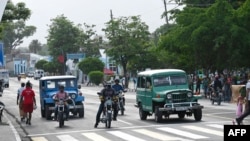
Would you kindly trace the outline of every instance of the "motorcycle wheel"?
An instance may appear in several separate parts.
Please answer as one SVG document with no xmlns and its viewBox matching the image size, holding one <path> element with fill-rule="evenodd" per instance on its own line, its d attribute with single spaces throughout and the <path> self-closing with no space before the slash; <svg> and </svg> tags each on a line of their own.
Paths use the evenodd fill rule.
<svg viewBox="0 0 250 141">
<path fill-rule="evenodd" d="M 59 124 L 60 129 L 62 126 L 64 126 L 64 120 L 63 113 L 61 111 L 58 116 Z"/>
<path fill-rule="evenodd" d="M 220 105 L 221 103 L 221 97 L 219 95 L 218 99 L 218 103 L 216 104 Z"/>
<path fill-rule="evenodd" d="M 107 113 L 107 119 L 106 124 L 107 126 L 105 127 L 110 128 L 111 127 L 112 115 L 112 113 Z"/>
<path fill-rule="evenodd" d="M 121 112 L 121 115 L 124 115 L 124 107 L 123 103 L 120 103 L 121 110 L 120 108 Z"/>
</svg>

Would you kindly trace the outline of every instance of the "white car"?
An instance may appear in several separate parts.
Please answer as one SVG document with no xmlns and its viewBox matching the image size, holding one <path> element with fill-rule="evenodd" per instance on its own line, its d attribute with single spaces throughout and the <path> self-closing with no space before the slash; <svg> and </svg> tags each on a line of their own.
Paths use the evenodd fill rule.
<svg viewBox="0 0 250 141">
<path fill-rule="evenodd" d="M 34 77 L 34 72 L 28 72 L 27 75 L 29 77 Z"/>
</svg>

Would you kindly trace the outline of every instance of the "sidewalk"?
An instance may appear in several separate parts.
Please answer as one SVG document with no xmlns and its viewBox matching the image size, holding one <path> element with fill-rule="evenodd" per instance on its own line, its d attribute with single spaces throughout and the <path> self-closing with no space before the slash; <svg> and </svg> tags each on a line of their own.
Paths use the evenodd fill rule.
<svg viewBox="0 0 250 141">
<path fill-rule="evenodd" d="M 1 123 L 0 121 L 0 141 L 21 141 L 20 137 L 14 127 L 11 122 L 8 118 L 8 116 L 6 112 L 4 111 L 3 110 L 2 121 Z"/>
</svg>

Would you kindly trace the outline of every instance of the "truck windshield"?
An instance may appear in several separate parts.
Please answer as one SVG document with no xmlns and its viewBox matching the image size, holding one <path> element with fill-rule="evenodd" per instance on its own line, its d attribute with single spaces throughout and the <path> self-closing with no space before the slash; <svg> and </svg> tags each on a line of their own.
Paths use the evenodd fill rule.
<svg viewBox="0 0 250 141">
<path fill-rule="evenodd" d="M 153 83 L 155 84 L 153 84 L 155 87 L 166 86 L 179 85 L 183 85 L 187 83 L 187 80 L 185 75 L 167 75 L 165 76 L 157 76 L 153 78 Z"/>
</svg>

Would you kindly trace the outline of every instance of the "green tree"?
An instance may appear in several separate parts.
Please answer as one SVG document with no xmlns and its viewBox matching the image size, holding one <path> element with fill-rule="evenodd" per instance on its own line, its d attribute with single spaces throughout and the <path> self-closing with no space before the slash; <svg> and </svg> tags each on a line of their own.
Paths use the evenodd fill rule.
<svg viewBox="0 0 250 141">
<path fill-rule="evenodd" d="M 44 69 L 44 64 L 48 63 L 48 61 L 44 60 L 40 60 L 35 64 L 35 68 L 38 69 Z"/>
<path fill-rule="evenodd" d="M 27 8 L 26 7 L 25 3 L 21 2 L 16 4 L 15 6 L 12 2 L 13 1 L 8 1 L 3 14 L 2 20 L 0 24 L 0 40 L 3 40 L 3 42 L 5 45 L 5 53 L 7 54 L 9 53 L 18 46 L 22 43 L 24 38 L 33 35 L 36 30 L 37 29 L 33 26 L 27 26 L 25 25 L 25 21 L 29 19 L 31 14 L 31 11 Z"/>
<path fill-rule="evenodd" d="M 57 64 L 56 66 L 55 62 L 48 62 L 44 64 L 43 63 L 43 68 L 45 72 L 54 73 L 56 73 L 57 68 Z"/>
<path fill-rule="evenodd" d="M 30 52 L 37 54 L 40 50 L 41 52 L 42 47 L 41 43 L 36 39 L 37 40 L 32 40 L 30 44 L 29 43 L 29 48 Z"/>
<path fill-rule="evenodd" d="M 128 64 L 135 56 L 142 57 L 141 54 L 142 53 L 150 47 L 149 38 L 150 34 L 148 30 L 148 26 L 143 22 L 141 20 L 139 16 L 132 16 L 130 17 L 122 17 L 115 19 L 113 19 L 106 23 L 106 28 L 102 30 L 104 31 L 107 38 L 109 39 L 111 47 L 107 49 L 107 55 L 112 58 L 111 59 L 116 61 L 116 63 L 122 66 L 124 73 L 124 77 L 125 75 L 126 77 Z M 126 86 L 128 86 L 127 76 L 126 79 Z"/>
<path fill-rule="evenodd" d="M 92 71 L 99 71 L 103 72 L 104 66 L 104 64 L 100 59 L 92 57 L 88 57 L 79 62 L 78 67 L 83 73 L 88 74 Z"/>
<path fill-rule="evenodd" d="M 63 55 L 64 59 L 62 64 L 65 64 L 66 60 L 66 53 L 74 53 L 79 52 L 79 47 L 77 44 L 77 40 L 80 34 L 80 31 L 78 27 L 76 26 L 63 15 L 61 15 L 51 20 L 53 24 L 49 25 L 49 31 L 48 29 L 49 34 L 47 40 L 48 50 L 50 54 L 54 59 L 54 61 L 58 61 L 58 56 Z M 65 67 L 65 65 L 62 65 L 62 67 Z M 65 70 L 61 68 L 60 70 Z M 63 74 L 66 72 L 62 72 Z"/>
<path fill-rule="evenodd" d="M 79 28 L 81 32 L 78 38 L 77 45 L 80 46 L 80 50 L 85 53 L 86 57 L 98 57 L 100 56 L 99 49 L 101 45 L 100 39 L 101 38 L 96 35 L 96 31 L 95 31 L 92 29 L 96 26 L 94 25 L 87 25 L 85 22 L 82 28 L 82 25 L 78 25 Z"/>
</svg>

